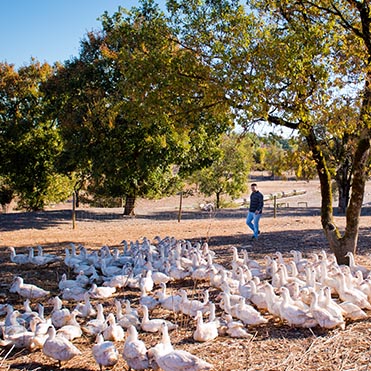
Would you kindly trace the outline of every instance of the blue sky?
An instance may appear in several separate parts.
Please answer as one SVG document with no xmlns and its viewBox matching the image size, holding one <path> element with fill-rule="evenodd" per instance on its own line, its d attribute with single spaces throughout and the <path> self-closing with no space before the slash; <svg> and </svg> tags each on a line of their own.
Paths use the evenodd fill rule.
<svg viewBox="0 0 371 371">
<path fill-rule="evenodd" d="M 139 5 L 139 0 L 0 0 L 0 62 L 6 62 L 13 65 L 17 68 L 30 63 L 32 56 L 40 61 L 52 64 L 57 61 L 63 62 L 73 56 L 77 56 L 79 52 L 80 40 L 91 30 L 100 28 L 101 22 L 96 20 L 106 11 L 111 15 L 121 6 L 128 8 Z M 155 1 L 163 5 L 164 1 Z"/>
</svg>

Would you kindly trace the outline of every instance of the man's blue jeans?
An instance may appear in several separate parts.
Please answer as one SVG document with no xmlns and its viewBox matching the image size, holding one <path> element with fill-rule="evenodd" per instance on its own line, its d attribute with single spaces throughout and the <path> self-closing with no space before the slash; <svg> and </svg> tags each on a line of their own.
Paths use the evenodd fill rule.
<svg viewBox="0 0 371 371">
<path fill-rule="evenodd" d="M 257 214 L 254 213 L 256 212 L 251 212 L 249 211 L 247 215 L 246 222 L 247 226 L 253 231 L 254 237 L 254 238 L 258 238 L 259 230 L 259 221 L 261 217 L 262 214 L 261 213 Z"/>
</svg>

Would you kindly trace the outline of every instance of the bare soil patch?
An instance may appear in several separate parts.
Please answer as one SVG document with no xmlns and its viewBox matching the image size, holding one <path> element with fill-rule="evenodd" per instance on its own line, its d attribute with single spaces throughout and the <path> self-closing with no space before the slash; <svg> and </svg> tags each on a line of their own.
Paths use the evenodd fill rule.
<svg viewBox="0 0 371 371">
<path fill-rule="evenodd" d="M 13 212 L 0 215 L 0 260 L 1 266 L 0 303 L 10 303 L 19 310 L 23 311 L 23 301 L 18 295 L 8 292 L 15 275 L 21 275 L 27 283 L 33 283 L 51 291 L 53 296 L 59 295 L 58 282 L 63 273 L 75 277 L 62 262 L 42 268 L 27 265 L 20 267 L 10 262 L 8 247 L 14 246 L 18 253 L 26 253 L 28 247 L 42 245 L 45 252 L 64 256 L 64 250 L 70 242 L 83 245 L 89 250 L 99 249 L 104 245 L 121 248 L 121 241 L 142 241 L 144 236 L 153 241 L 155 236 L 168 236 L 191 241 L 208 242 L 209 246 L 216 254 L 216 261 L 229 268 L 232 258 L 231 246 L 248 250 L 250 258 L 258 260 L 263 265 L 265 255 L 274 256 L 276 251 L 282 252 L 286 260 L 291 258 L 290 250 L 300 250 L 309 260 L 312 253 L 325 249 L 328 253 L 326 241 L 321 230 L 319 189 L 318 182 L 270 181 L 260 180 L 259 189 L 265 194 L 281 191 L 306 190 L 304 195 L 283 199 L 289 205 L 283 205 L 274 213 L 272 202 L 267 202 L 261 222 L 262 233 L 258 241 L 252 242 L 245 220 L 247 210 L 244 205 L 212 212 L 199 211 L 199 203 L 209 201 L 198 197 L 183 198 L 181 218 L 179 222 L 179 196 L 157 201 L 140 200 L 136 208 L 136 216 L 132 218 L 123 217 L 120 209 L 101 209 L 83 208 L 78 210 L 76 228 L 72 230 L 71 205 L 59 205 L 45 212 L 31 213 Z M 172 342 L 176 348 L 189 350 L 215 365 L 215 371 L 265 370 L 370 370 L 371 352 L 370 348 L 371 332 L 370 318 L 357 322 L 347 323 L 345 330 L 304 329 L 292 328 L 264 313 L 269 320 L 268 324 L 248 329 L 254 336 L 252 340 L 234 339 L 227 337 L 219 337 L 212 342 L 196 343 L 192 338 L 195 320 L 177 317 L 172 313 L 155 309 L 150 316 L 162 316 L 178 323 L 180 328 L 171 333 Z M 56 363 L 38 351 L 31 353 L 24 349 L 1 348 L 0 353 L 0 368 L 6 370 L 58 370 Z M 369 256 L 371 225 L 371 218 L 366 198 L 361 220 L 357 262 L 370 268 L 371 260 Z M 67 370 L 99 370 L 92 357 L 91 350 L 94 339 L 84 336 L 73 343 L 84 353 L 65 364 Z M 208 283 L 186 280 L 168 285 L 171 290 L 186 288 L 190 296 L 200 298 Z M 114 299 L 130 298 L 134 306 L 138 305 L 139 291 L 123 289 L 104 302 L 105 314 L 114 310 Z M 157 343 L 160 335 L 140 333 L 149 348 Z M 125 362 L 121 359 L 113 370 L 129 370 Z M 50 314 L 52 308 L 47 301 L 43 301 L 46 317 Z M 210 288 L 210 297 L 217 302 L 218 291 Z M 344 217 L 338 216 L 336 221 L 340 227 L 344 228 Z M 72 309 L 77 303 L 64 302 L 65 306 Z M 118 343 L 117 348 L 121 350 L 124 343 Z M 36 301 L 30 305 L 36 310 Z"/>
</svg>

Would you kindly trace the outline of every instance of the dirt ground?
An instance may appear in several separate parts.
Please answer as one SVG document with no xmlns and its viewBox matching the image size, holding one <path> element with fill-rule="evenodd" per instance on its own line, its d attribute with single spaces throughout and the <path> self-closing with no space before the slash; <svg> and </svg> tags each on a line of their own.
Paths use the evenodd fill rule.
<svg viewBox="0 0 371 371">
<path fill-rule="evenodd" d="M 309 260 L 312 253 L 324 249 L 329 253 L 320 222 L 320 192 L 318 182 L 276 181 L 260 180 L 259 189 L 266 195 L 281 192 L 303 191 L 300 195 L 278 199 L 279 207 L 274 210 L 272 201 L 266 201 L 260 224 L 262 232 L 258 241 L 253 241 L 245 223 L 247 210 L 242 198 L 232 207 L 210 212 L 200 211 L 199 204 L 211 201 L 197 196 L 183 198 L 180 212 L 180 197 L 176 196 L 158 201 L 138 200 L 135 217 L 123 217 L 121 209 L 95 209 L 84 207 L 78 209 L 76 223 L 73 229 L 70 204 L 58 205 L 43 212 L 25 213 L 14 211 L 0 215 L 0 262 L 1 266 L 0 303 L 10 303 L 17 309 L 23 310 L 23 300 L 17 295 L 8 292 L 15 275 L 21 275 L 27 283 L 33 283 L 51 291 L 52 296 L 59 295 L 58 281 L 63 273 L 67 273 L 70 279 L 74 277 L 63 262 L 39 269 L 28 265 L 20 267 L 10 262 L 8 247 L 13 245 L 18 253 L 26 253 L 27 247 L 41 245 L 47 253 L 59 254 L 63 258 L 65 249 L 71 242 L 84 245 L 89 251 L 103 246 L 120 247 L 122 241 L 142 241 L 144 236 L 153 241 L 156 236 L 167 236 L 194 242 L 208 242 L 209 246 L 216 254 L 216 261 L 229 268 L 233 256 L 230 247 L 235 246 L 240 251 L 245 248 L 249 253 L 249 257 L 263 264 L 266 254 L 274 258 L 276 250 L 282 252 L 286 260 L 291 258 L 290 250 L 300 250 Z M 180 327 L 171 333 L 171 340 L 176 348 L 185 349 L 212 363 L 216 371 L 274 370 L 369 370 L 371 366 L 371 330 L 370 317 L 362 321 L 347 323 L 345 330 L 304 329 L 292 328 L 264 313 L 269 320 L 267 324 L 248 329 L 254 336 L 251 340 L 233 339 L 227 336 L 219 337 L 212 342 L 198 343 L 191 338 L 196 322 L 188 318 L 178 318 L 173 314 L 155 309 L 150 315 L 165 317 L 178 323 Z M 31 353 L 25 349 L 11 349 L 5 347 L 0 350 L 0 370 L 58 370 L 57 363 L 38 351 Z M 371 213 L 368 209 L 368 201 L 371 193 L 367 187 L 361 218 L 357 262 L 371 269 L 370 247 Z M 65 363 L 65 370 L 99 370 L 90 352 L 94 339 L 84 336 L 73 342 L 84 353 Z M 168 285 L 170 289 L 176 290 L 183 286 L 194 297 L 200 297 L 207 284 L 188 279 Z M 138 303 L 139 292 L 123 289 L 104 302 L 105 314 L 114 310 L 114 299 L 130 298 L 134 306 Z M 140 333 L 141 337 L 148 347 L 155 345 L 160 335 Z M 125 360 L 121 359 L 112 370 L 128 370 Z M 340 229 L 344 228 L 344 217 L 338 216 L 334 218 Z M 51 305 L 44 301 L 46 317 L 51 313 Z M 211 289 L 211 299 L 217 301 L 218 292 Z M 64 302 L 65 306 L 72 309 L 76 303 Z M 117 343 L 117 349 L 122 350 L 123 343 Z M 36 302 L 32 302 L 32 308 L 36 310 Z"/>
</svg>

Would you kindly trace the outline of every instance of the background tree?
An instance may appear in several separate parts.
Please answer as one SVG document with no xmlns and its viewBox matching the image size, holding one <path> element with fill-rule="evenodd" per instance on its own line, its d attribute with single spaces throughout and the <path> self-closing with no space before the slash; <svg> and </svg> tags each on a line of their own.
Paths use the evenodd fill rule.
<svg viewBox="0 0 371 371">
<path fill-rule="evenodd" d="M 291 138 L 290 141 L 291 144 L 289 149 L 286 153 L 286 158 L 287 166 L 290 171 L 294 171 L 296 178 L 302 180 L 307 180 L 314 179 L 317 174 L 316 169 L 316 165 L 313 159 L 312 160 L 312 155 L 304 138 L 300 137 L 298 138 Z"/>
<path fill-rule="evenodd" d="M 215 160 L 211 165 L 199 171 L 197 176 L 198 180 L 199 190 L 207 196 L 216 195 L 216 208 L 219 208 L 221 204 L 221 197 L 228 194 L 232 199 L 238 197 L 247 190 L 247 181 L 251 166 L 253 161 L 251 140 L 247 137 L 241 139 L 238 135 L 234 134 L 224 135 L 220 147 L 220 153 L 219 158 Z"/>
<path fill-rule="evenodd" d="M 368 62 L 371 50 L 369 33 L 368 4 L 341 1 L 336 4 L 323 1 L 308 2 L 303 0 L 300 4 L 281 2 L 272 3 L 260 2 L 262 13 L 270 19 L 272 24 L 277 25 L 271 34 L 273 38 L 271 46 L 286 43 L 288 55 L 280 53 L 286 48 L 281 48 L 275 56 L 271 53 L 270 64 L 278 62 L 273 70 L 281 72 L 282 81 L 286 81 L 285 95 L 281 89 L 275 89 L 276 102 L 267 113 L 267 119 L 271 122 L 297 128 L 306 139 L 314 159 L 321 184 L 322 203 L 321 212 L 322 225 L 331 248 L 334 252 L 339 263 L 348 262 L 345 256 L 348 251 L 355 252 L 357 244 L 359 219 L 367 176 L 370 141 L 370 133 L 368 121 L 370 101 Z M 351 101 L 355 113 L 359 106 L 357 131 L 351 133 L 353 140 L 349 142 L 349 130 L 337 120 L 337 131 L 345 141 L 340 144 L 346 155 L 341 157 L 345 162 L 340 168 L 347 168 L 351 155 L 351 175 L 343 178 L 352 184 L 352 192 L 346 215 L 346 230 L 342 235 L 334 222 L 332 205 L 331 166 L 328 155 L 335 153 L 320 147 L 324 132 L 328 133 L 331 126 L 330 115 L 341 111 Z M 285 73 L 279 60 L 285 58 L 288 66 Z M 334 110 L 334 95 L 342 108 Z M 355 143 L 352 151 L 346 150 L 345 143 L 348 147 L 351 142 Z M 293 51 L 297 51 L 296 62 L 290 57 Z M 265 99 L 272 103 L 271 95 Z M 360 79 L 364 79 L 365 84 L 359 84 Z M 322 117 L 327 117 L 326 121 L 320 121 Z M 286 97 L 290 97 L 290 104 Z M 275 76 L 272 80 L 277 81 Z"/>
<path fill-rule="evenodd" d="M 168 0 L 168 7 L 174 23 L 178 25 L 183 43 L 196 52 L 203 55 L 203 59 L 213 68 L 215 77 L 225 89 L 225 97 L 233 107 L 238 122 L 244 127 L 250 127 L 258 122 L 268 122 L 297 130 L 306 139 L 316 165 L 321 184 L 322 201 L 321 214 L 322 225 L 331 248 L 335 253 L 339 263 L 347 261 L 346 252 L 355 252 L 357 242 L 359 218 L 367 174 L 366 170 L 369 154 L 369 115 L 370 95 L 368 63 L 370 56 L 369 6 L 367 2 L 339 1 L 335 3 L 324 0 L 292 2 L 249 1 L 246 8 L 233 1 L 201 2 Z M 327 154 L 321 146 L 321 137 L 317 134 L 327 132 L 329 122 L 322 122 L 319 118 L 330 117 L 335 97 L 344 108 L 351 101 L 356 113 L 360 106 L 358 132 L 352 159 L 352 194 L 347 211 L 347 225 L 345 233 L 341 235 L 334 222 L 332 205 L 331 176 Z"/>
<path fill-rule="evenodd" d="M 50 77 L 53 71 L 49 65 L 33 61 L 29 66 L 25 66 L 16 71 L 13 66 L 5 63 L 0 64 L 0 173 L 7 181 L 7 185 L 18 197 L 18 206 L 31 210 L 41 210 L 48 202 L 64 200 L 68 192 L 62 191 L 66 184 L 61 185 L 59 189 L 59 197 L 56 197 L 56 187 L 54 183 L 57 173 L 55 166 L 55 161 L 61 150 L 61 143 L 58 131 L 53 120 L 44 113 L 45 103 L 39 86 Z"/>
<path fill-rule="evenodd" d="M 67 162 L 70 171 L 79 171 L 88 174 L 90 187 L 114 196 L 124 196 L 126 200 L 125 214 L 133 214 L 136 197 L 152 197 L 165 194 L 172 189 L 178 178 L 210 163 L 216 154 L 219 137 L 231 124 L 228 105 L 224 103 L 219 86 L 210 79 L 208 67 L 203 65 L 200 57 L 180 46 L 167 24 L 164 14 L 149 0 L 140 9 L 134 8 L 129 12 L 122 10 L 109 17 L 106 13 L 102 18 L 103 31 L 89 34 L 82 44 L 80 56 L 62 66 L 53 82 L 49 83 L 50 101 L 54 102 L 65 146 L 66 155 L 72 160 Z M 173 172 L 176 165 L 177 175 Z"/>
</svg>

